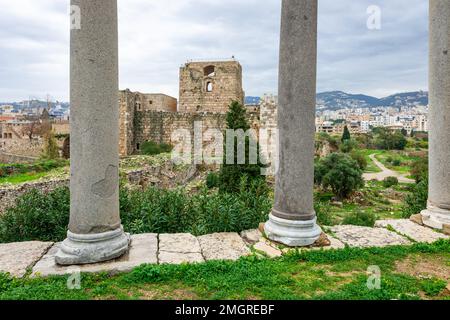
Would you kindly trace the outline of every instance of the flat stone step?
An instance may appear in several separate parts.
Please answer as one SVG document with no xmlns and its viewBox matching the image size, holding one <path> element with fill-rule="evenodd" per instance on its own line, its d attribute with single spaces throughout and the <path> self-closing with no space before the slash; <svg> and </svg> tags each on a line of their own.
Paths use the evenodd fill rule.
<svg viewBox="0 0 450 320">
<path fill-rule="evenodd" d="M 32 270 L 32 276 L 40 276 L 44 277 L 54 275 L 60 275 L 71 274 L 75 272 L 90 273 L 95 273 L 106 272 L 110 274 L 114 274 L 122 272 L 128 272 L 143 264 L 157 264 L 158 239 L 156 234 L 141 234 L 131 236 L 131 244 L 129 252 L 122 257 L 108 262 L 87 265 L 71 266 L 58 266 L 55 262 L 55 256 L 59 248 L 59 244 L 55 244 L 45 256 L 38 262 L 36 264 Z"/>
<path fill-rule="evenodd" d="M 0 272 L 7 273 L 19 278 L 24 276 L 29 268 L 30 268 L 41 259 L 54 244 L 53 242 L 42 242 L 33 241 L 29 242 L 12 243 L 4 244 L 0 244 Z"/>
<path fill-rule="evenodd" d="M 158 259 L 160 264 L 171 264 L 194 263 L 200 263 L 205 261 L 202 255 L 201 250 L 200 244 L 197 238 L 191 234 L 159 234 L 159 248 Z"/>
<path fill-rule="evenodd" d="M 409 220 L 404 219 L 396 220 L 392 219 L 390 220 L 380 220 L 375 223 L 375 227 L 382 228 L 388 228 L 389 225 L 397 232 L 410 238 L 415 241 L 419 242 L 432 243 L 437 241 L 441 239 L 449 239 L 449 237 L 443 234 L 436 232 L 431 229 L 417 224 Z"/>
<path fill-rule="evenodd" d="M 339 240 L 351 247 L 359 247 L 363 248 L 374 247 L 382 247 L 396 245 L 408 245 L 412 243 L 408 239 L 386 229 L 380 228 L 375 228 L 347 225 L 343 225 L 339 226 L 334 226 L 327 229 L 332 231 L 334 236 Z"/>
<path fill-rule="evenodd" d="M 198 237 L 199 242 L 201 247 L 203 256 L 207 260 L 237 260 L 243 256 L 250 255 L 250 250 L 244 241 L 239 235 L 238 233 L 216 233 L 212 234 Z"/>
</svg>

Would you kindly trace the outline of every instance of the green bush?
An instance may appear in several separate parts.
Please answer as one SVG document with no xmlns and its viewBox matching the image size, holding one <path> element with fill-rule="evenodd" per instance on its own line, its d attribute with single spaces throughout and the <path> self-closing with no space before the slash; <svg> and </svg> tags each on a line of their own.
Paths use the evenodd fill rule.
<svg viewBox="0 0 450 320">
<path fill-rule="evenodd" d="M 219 185 L 220 179 L 218 174 L 213 172 L 211 173 L 209 173 L 206 179 L 206 186 L 210 189 L 219 187 Z"/>
<path fill-rule="evenodd" d="M 428 157 L 426 158 L 422 158 L 414 162 L 411 167 L 411 174 L 412 176 L 416 181 L 418 183 L 423 180 L 427 180 L 428 178 Z"/>
<path fill-rule="evenodd" d="M 163 153 L 167 153 L 171 152 L 173 148 L 171 145 L 163 143 L 159 144 L 153 141 L 147 141 L 142 144 L 141 150 L 141 154 L 148 155 L 157 155 Z"/>
<path fill-rule="evenodd" d="M 67 228 L 69 220 L 70 206 L 70 197 L 68 188 L 59 188 L 47 194 L 37 190 L 33 190 L 18 198 L 15 206 L 6 210 L 4 214 L 0 216 L 0 242 L 13 242 L 38 240 L 43 241 L 62 241 L 66 236 Z"/>
<path fill-rule="evenodd" d="M 317 216 L 317 220 L 318 224 L 326 226 L 331 226 L 335 224 L 335 221 L 330 213 L 332 212 L 331 208 L 329 203 L 326 202 L 316 201 L 314 205 L 316 214 Z"/>
<path fill-rule="evenodd" d="M 389 188 L 393 186 L 395 186 L 399 184 L 398 178 L 394 177 L 386 177 L 383 181 L 383 185 L 385 188 Z"/>
<path fill-rule="evenodd" d="M 321 186 L 325 189 L 330 188 L 337 197 L 341 199 L 347 198 L 351 193 L 364 186 L 363 173 L 356 161 L 346 154 L 336 153 L 332 153 L 315 164 L 315 173 L 314 178 L 316 184 Z"/>
<path fill-rule="evenodd" d="M 351 158 L 357 162 L 360 169 L 364 171 L 367 167 L 368 163 L 367 164 L 367 160 L 363 153 L 358 151 L 352 151 L 350 154 Z"/>
<path fill-rule="evenodd" d="M 352 212 L 347 216 L 345 217 L 342 223 L 342 224 L 347 225 L 363 226 L 370 227 L 374 227 L 376 221 L 376 217 L 373 213 L 369 212 L 361 211 L 354 211 L 356 212 Z"/>
<path fill-rule="evenodd" d="M 68 165 L 68 161 L 64 160 L 40 160 L 30 164 L 0 164 L 0 178 L 12 176 L 18 174 L 22 174 L 36 172 L 36 173 L 41 172 L 46 172 L 56 168 L 61 167 Z"/>
<path fill-rule="evenodd" d="M 399 131 L 392 131 L 386 128 L 380 128 L 375 128 L 373 131 L 375 135 L 374 142 L 375 146 L 379 149 L 386 150 L 404 150 L 408 142 L 405 136 Z"/>
<path fill-rule="evenodd" d="M 239 232 L 244 230 L 257 228 L 260 223 L 266 221 L 272 206 L 272 200 L 267 196 L 268 190 L 266 183 L 242 181 L 242 189 L 237 193 L 211 193 L 206 189 L 197 194 L 189 195 L 182 190 L 163 190 L 155 188 L 149 188 L 145 190 L 128 191 L 124 188 L 120 188 L 120 201 L 121 217 L 125 230 L 134 234 L 141 233 L 190 233 L 198 235 L 220 232 Z M 20 197 L 15 206 L 7 210 L 0 218 L 0 243 L 35 240 L 44 241 L 61 241 L 65 238 L 69 219 L 70 196 L 68 188 L 60 188 L 47 194 L 34 190 Z"/>
<path fill-rule="evenodd" d="M 418 214 L 427 207 L 428 193 L 428 179 L 424 179 L 414 186 L 412 192 L 406 196 L 404 205 L 402 211 L 402 218 L 408 218 L 412 216 L 410 215 Z"/>
<path fill-rule="evenodd" d="M 357 143 L 353 140 L 343 140 L 340 146 L 340 151 L 343 153 L 349 153 L 353 151 L 357 146 Z"/>
<path fill-rule="evenodd" d="M 402 165 L 402 163 L 400 159 L 395 159 L 392 161 L 392 165 L 397 167 Z"/>
</svg>

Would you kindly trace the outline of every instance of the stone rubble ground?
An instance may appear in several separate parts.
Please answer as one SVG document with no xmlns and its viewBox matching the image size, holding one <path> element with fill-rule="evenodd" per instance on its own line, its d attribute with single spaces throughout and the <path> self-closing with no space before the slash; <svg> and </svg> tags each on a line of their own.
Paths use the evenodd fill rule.
<svg viewBox="0 0 450 320">
<path fill-rule="evenodd" d="M 244 256 L 255 254 L 262 257 L 277 258 L 293 250 L 265 239 L 259 230 L 249 230 L 240 233 L 219 233 L 196 237 L 190 234 L 147 234 L 133 235 L 130 250 L 126 255 L 118 259 L 108 262 L 89 265 L 62 267 L 55 264 L 54 258 L 59 247 L 59 243 L 54 244 L 50 242 L 27 242 L 4 244 L 0 244 L 0 272 L 6 272 L 16 277 L 22 277 L 29 273 L 32 277 L 71 274 L 78 271 L 90 273 L 107 272 L 111 274 L 130 271 L 137 266 L 144 264 L 166 264 L 199 263 L 211 260 L 236 260 Z M 394 245 L 409 245 L 413 241 L 431 243 L 440 239 L 449 239 L 449 237 L 426 227 L 421 226 L 409 220 L 381 220 L 376 222 L 375 228 L 362 227 L 346 225 L 329 227 L 324 227 L 331 245 L 322 249 L 344 249 L 346 245 L 350 247 L 382 247 Z M 319 250 L 323 248 L 313 247 L 304 250 Z"/>
</svg>

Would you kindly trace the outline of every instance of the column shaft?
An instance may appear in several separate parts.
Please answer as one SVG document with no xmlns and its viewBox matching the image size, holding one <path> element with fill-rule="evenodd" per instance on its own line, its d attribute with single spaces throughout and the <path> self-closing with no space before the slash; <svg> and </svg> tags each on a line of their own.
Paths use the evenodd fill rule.
<svg viewBox="0 0 450 320">
<path fill-rule="evenodd" d="M 435 228 L 442 229 L 444 224 L 450 224 L 450 63 L 449 54 L 450 32 L 450 5 L 448 0 L 430 0 L 430 29 L 429 78 L 429 126 L 430 130 L 429 149 L 429 190 L 428 209 L 422 212 L 424 223 Z"/>
<path fill-rule="evenodd" d="M 72 0 L 71 5 L 79 8 L 81 29 L 74 28 L 71 32 L 70 92 L 71 106 L 71 178 L 70 185 L 71 193 L 70 220 L 68 237 L 64 242 L 57 257 L 57 263 L 64 264 L 94 263 L 115 258 L 127 251 L 129 238 L 123 231 L 119 213 L 119 176 L 118 172 L 119 162 L 119 130 L 118 81 L 118 37 L 117 0 Z"/>
<path fill-rule="evenodd" d="M 317 47 L 317 26 L 318 4 L 317 0 L 282 0 L 282 7 L 279 75 L 279 104 L 278 108 L 279 156 L 278 170 L 276 175 L 275 204 L 269 221 L 266 225 L 266 234 L 273 240 L 293 246 L 309 245 L 315 242 L 320 235 L 321 231 L 317 224 L 313 204 L 314 170 L 314 148 L 316 91 Z"/>
</svg>

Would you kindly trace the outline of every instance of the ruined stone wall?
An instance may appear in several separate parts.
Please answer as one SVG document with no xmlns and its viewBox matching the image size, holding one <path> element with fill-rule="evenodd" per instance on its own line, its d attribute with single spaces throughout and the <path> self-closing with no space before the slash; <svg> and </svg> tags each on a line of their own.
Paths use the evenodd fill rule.
<svg viewBox="0 0 450 320">
<path fill-rule="evenodd" d="M 192 113 L 201 112 L 226 113 L 231 102 L 236 101 L 243 103 L 244 97 L 244 93 L 242 85 L 242 68 L 239 62 L 234 61 L 226 61 L 194 62 L 186 63 L 180 70 L 180 85 L 179 104 L 178 111 Z"/>
<path fill-rule="evenodd" d="M 135 114 L 134 125 L 134 137 L 135 147 L 133 152 L 138 152 L 137 147 L 150 140 L 159 143 L 175 144 L 178 142 L 172 140 L 173 133 L 177 130 L 186 130 L 190 132 L 192 144 L 194 140 L 194 128 L 196 122 L 201 122 L 203 135 L 208 129 L 217 129 L 223 131 L 226 129 L 226 114 L 220 113 L 180 113 L 158 112 L 148 111 L 146 112 L 140 112 Z M 252 129 L 258 131 L 260 126 L 259 121 L 259 113 L 248 113 L 248 119 Z"/>
</svg>

